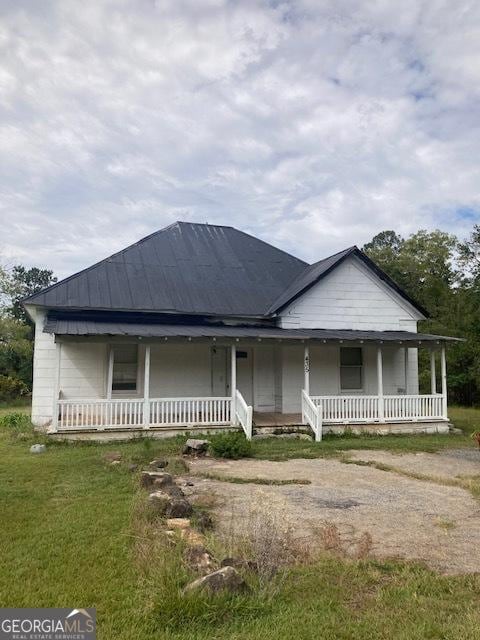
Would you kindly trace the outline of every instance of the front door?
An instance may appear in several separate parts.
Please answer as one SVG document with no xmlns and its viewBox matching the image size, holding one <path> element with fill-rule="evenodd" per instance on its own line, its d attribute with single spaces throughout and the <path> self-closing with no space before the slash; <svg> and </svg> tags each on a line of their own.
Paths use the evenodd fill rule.
<svg viewBox="0 0 480 640">
<path fill-rule="evenodd" d="M 224 397 L 230 394 L 229 386 L 227 382 L 227 351 L 226 347 L 219 346 L 219 347 L 211 347 L 212 377 L 212 396 L 217 397 Z"/>
<path fill-rule="evenodd" d="M 253 352 L 252 348 L 244 348 L 238 349 L 238 347 L 236 352 L 237 382 L 237 387 L 248 405 L 253 405 Z"/>
</svg>

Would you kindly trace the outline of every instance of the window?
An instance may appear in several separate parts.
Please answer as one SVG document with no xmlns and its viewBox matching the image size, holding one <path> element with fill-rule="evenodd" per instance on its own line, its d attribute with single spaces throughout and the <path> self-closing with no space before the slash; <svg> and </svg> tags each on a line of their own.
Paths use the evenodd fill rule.
<svg viewBox="0 0 480 640">
<path fill-rule="evenodd" d="M 361 390 L 363 386 L 363 359 L 362 348 L 358 347 L 340 347 L 340 385 L 342 391 L 350 391 Z"/>
<path fill-rule="evenodd" d="M 138 345 L 123 345 L 114 347 L 113 369 L 112 382 L 112 391 L 117 391 L 121 392 L 128 391 L 132 391 L 136 392 L 137 388 L 138 351 Z"/>
</svg>

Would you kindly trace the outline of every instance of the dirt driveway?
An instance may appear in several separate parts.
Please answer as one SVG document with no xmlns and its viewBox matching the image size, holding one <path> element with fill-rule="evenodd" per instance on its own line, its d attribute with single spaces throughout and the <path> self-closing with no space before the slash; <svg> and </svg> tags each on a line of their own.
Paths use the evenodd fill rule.
<svg viewBox="0 0 480 640">
<path fill-rule="evenodd" d="M 388 465 L 393 470 L 381 470 L 374 467 L 343 462 L 338 459 L 296 459 L 283 462 L 256 460 L 222 461 L 210 459 L 196 459 L 190 464 L 193 486 L 187 488 L 191 496 L 216 495 L 216 510 L 220 528 L 231 526 L 232 514 L 235 519 L 248 518 L 253 504 L 264 505 L 277 511 L 282 519 L 289 524 L 298 536 L 311 538 L 311 544 L 323 545 L 319 532 L 327 525 L 336 525 L 346 549 L 353 548 L 363 532 L 369 532 L 373 542 L 371 554 L 377 557 L 398 557 L 425 561 L 431 567 L 446 573 L 480 572 L 480 502 L 466 489 L 456 486 L 447 486 L 441 482 L 455 482 L 457 477 L 467 478 L 480 475 L 480 452 L 473 450 L 440 453 L 398 455 L 380 451 L 353 451 L 346 454 L 352 461 Z M 283 480 L 308 480 L 311 484 L 263 485 L 194 477 L 196 473 L 228 478 Z M 403 475 L 413 472 L 431 476 L 431 480 L 420 480 Z"/>
</svg>

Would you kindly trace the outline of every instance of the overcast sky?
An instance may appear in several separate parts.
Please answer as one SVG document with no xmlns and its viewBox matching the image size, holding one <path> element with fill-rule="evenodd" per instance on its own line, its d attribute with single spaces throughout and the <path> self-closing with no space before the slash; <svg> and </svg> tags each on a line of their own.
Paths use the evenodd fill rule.
<svg viewBox="0 0 480 640">
<path fill-rule="evenodd" d="M 382 229 L 393 228 L 405 235 L 420 228 L 442 228 L 464 236 L 480 216 L 480 2 L 473 0 L 298 0 L 275 2 L 248 0 L 0 0 L 0 264 L 23 263 L 51 268 L 63 277 L 104 257 L 177 219 L 236 226 L 312 262 L 352 244 L 361 245 Z"/>
</svg>

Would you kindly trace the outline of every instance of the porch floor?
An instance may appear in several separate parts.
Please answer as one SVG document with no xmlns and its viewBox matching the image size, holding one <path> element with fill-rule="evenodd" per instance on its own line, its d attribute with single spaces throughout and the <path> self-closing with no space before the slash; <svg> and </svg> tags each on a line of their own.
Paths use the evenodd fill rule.
<svg viewBox="0 0 480 640">
<path fill-rule="evenodd" d="M 253 426 L 258 427 L 278 427 L 297 426 L 302 425 L 302 418 L 301 413 L 292 413 L 270 412 L 256 412 L 253 413 Z"/>
</svg>

